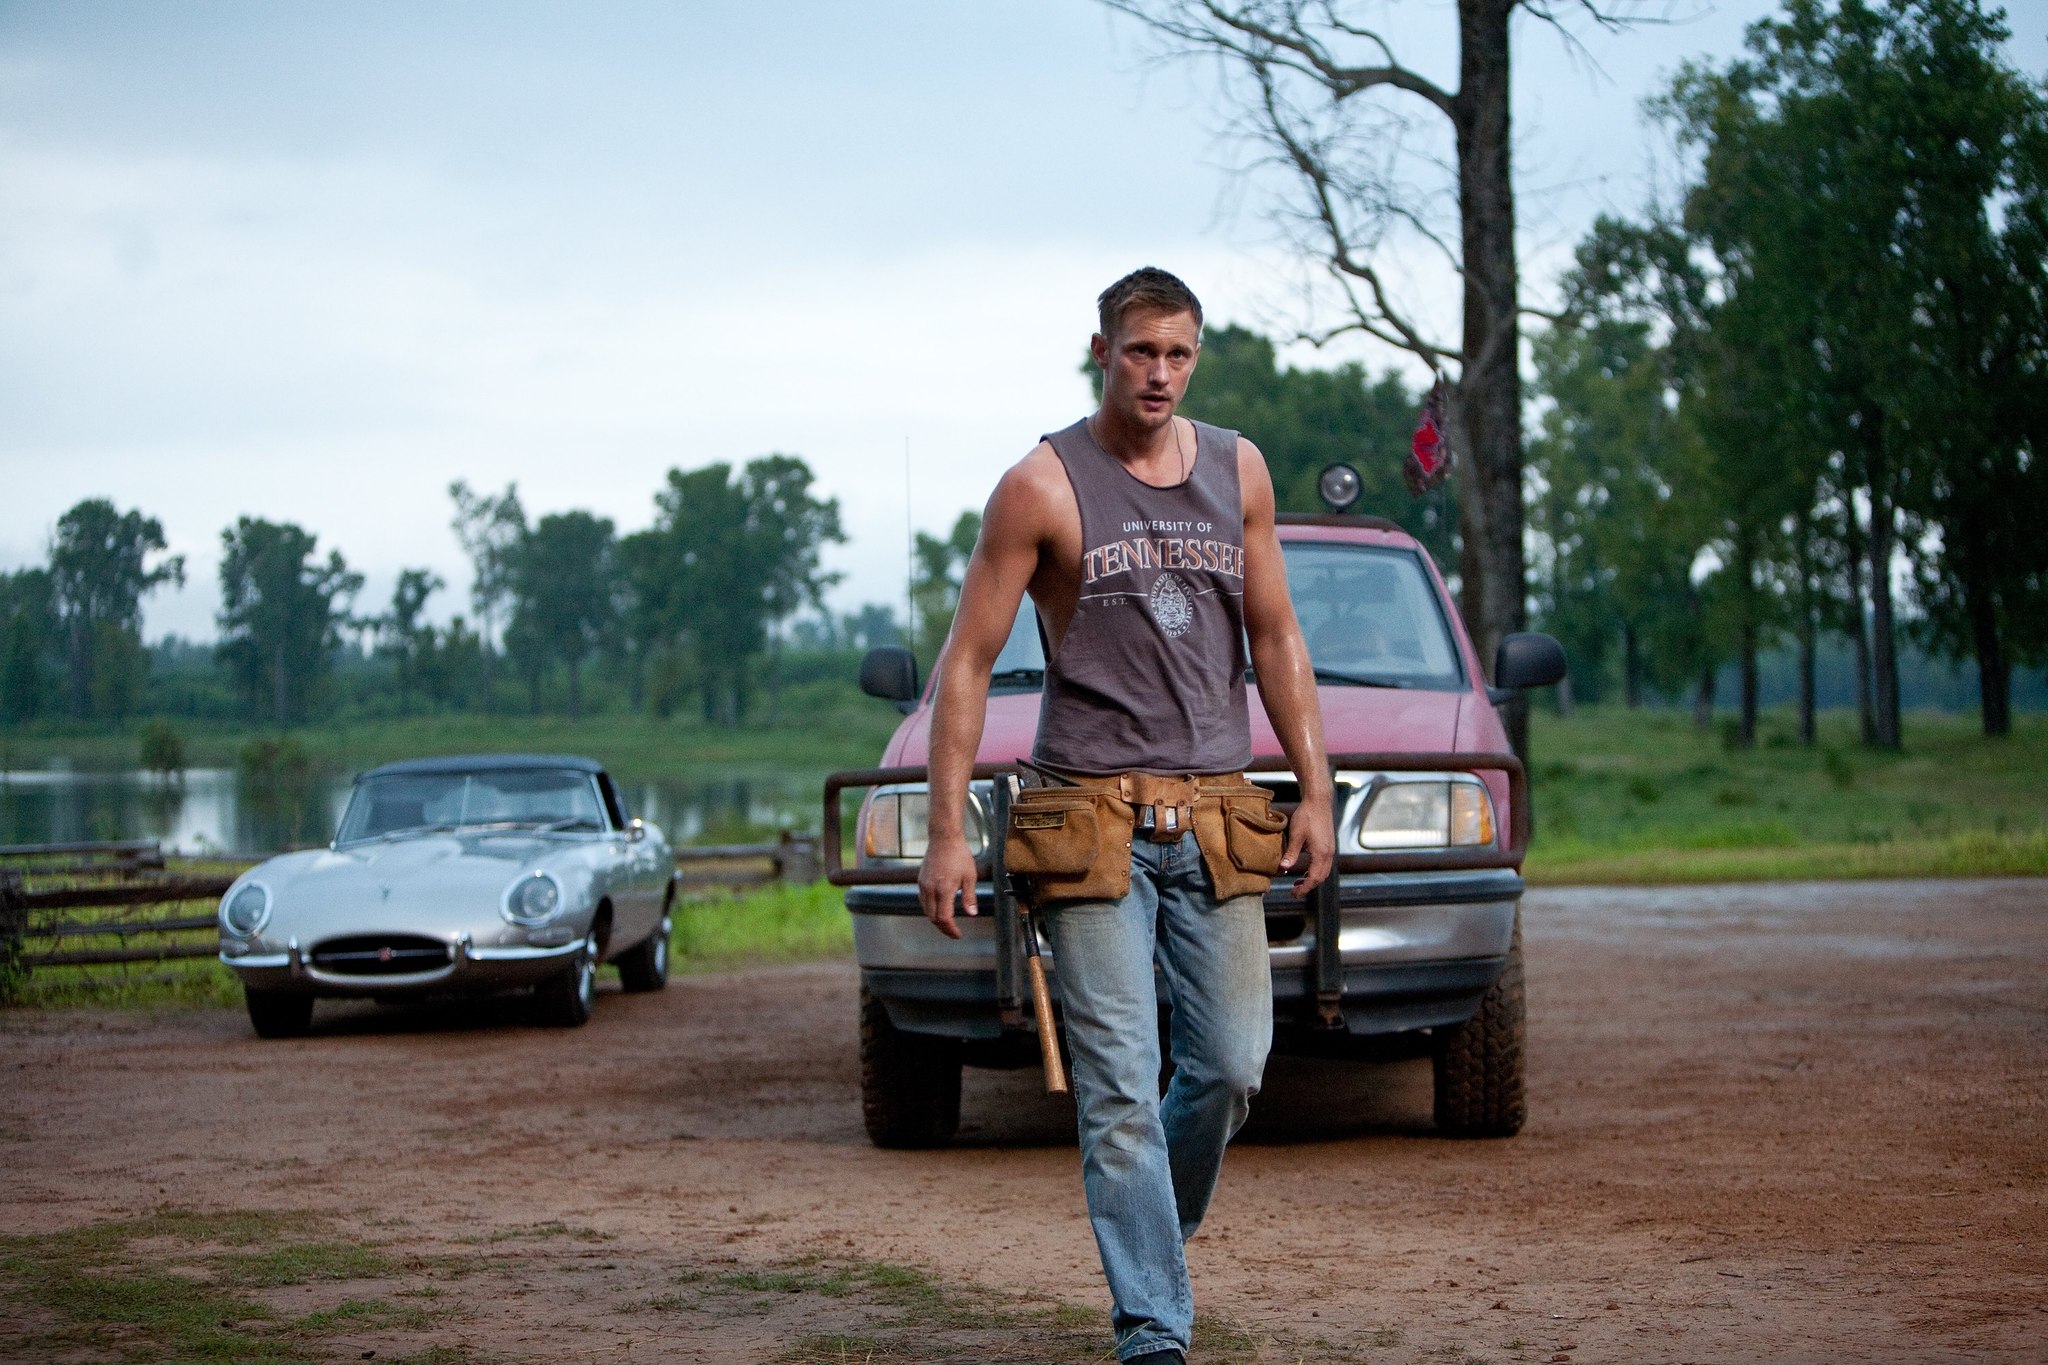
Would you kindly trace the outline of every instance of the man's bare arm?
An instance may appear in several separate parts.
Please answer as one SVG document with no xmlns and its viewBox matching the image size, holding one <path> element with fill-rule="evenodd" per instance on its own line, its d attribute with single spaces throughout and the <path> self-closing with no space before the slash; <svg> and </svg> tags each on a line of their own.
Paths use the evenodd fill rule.
<svg viewBox="0 0 2048 1365">
<path fill-rule="evenodd" d="M 1275 528 L 1275 497 L 1264 458 L 1253 444 L 1240 438 L 1238 455 L 1241 493 L 1244 511 L 1246 566 L 1245 607 L 1246 630 L 1262 702 L 1283 749 L 1301 784 L 1302 799 L 1291 822 L 1282 870 L 1296 869 L 1306 851 L 1306 864 L 1293 889 L 1301 897 L 1329 876 L 1334 856 L 1333 791 L 1325 751 L 1313 667 L 1288 594 L 1284 559 Z"/>
<path fill-rule="evenodd" d="M 971 771 L 984 728 L 990 672 L 1008 636 L 1047 537 L 1048 509 L 1043 459 L 1057 460 L 1043 445 L 1004 475 L 987 505 L 980 534 L 966 570 L 953 625 L 936 666 L 937 677 L 929 752 L 930 783 L 928 845 L 919 878 L 920 907 L 940 932 L 957 939 L 961 932 L 953 917 L 956 895 L 966 914 L 976 914 L 976 869 L 961 825 Z"/>
</svg>

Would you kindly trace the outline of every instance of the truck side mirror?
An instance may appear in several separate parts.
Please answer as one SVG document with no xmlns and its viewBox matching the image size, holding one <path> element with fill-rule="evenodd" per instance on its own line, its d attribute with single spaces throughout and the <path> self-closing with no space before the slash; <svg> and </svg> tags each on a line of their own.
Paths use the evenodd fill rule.
<svg viewBox="0 0 2048 1365">
<path fill-rule="evenodd" d="M 859 687 L 865 694 L 897 703 L 907 711 L 916 703 L 919 692 L 916 661 L 910 650 L 899 646 L 881 646 L 869 650 L 863 658 L 859 669 Z"/>
<path fill-rule="evenodd" d="M 1495 689 L 1506 691 L 1552 685 L 1564 679 L 1567 672 L 1567 662 L 1560 644 L 1549 634 L 1526 632 L 1509 634 L 1502 639 L 1497 650 L 1494 674 Z"/>
</svg>

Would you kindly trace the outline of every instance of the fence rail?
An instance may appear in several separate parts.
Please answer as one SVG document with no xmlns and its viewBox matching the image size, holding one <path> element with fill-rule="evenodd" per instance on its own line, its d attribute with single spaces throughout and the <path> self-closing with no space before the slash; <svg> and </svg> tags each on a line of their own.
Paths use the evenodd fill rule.
<svg viewBox="0 0 2048 1365">
<path fill-rule="evenodd" d="M 19 971 L 50 967 L 106 965 L 213 957 L 218 948 L 215 913 L 154 916 L 148 912 L 164 907 L 216 901 L 233 882 L 238 871 L 207 874 L 167 871 L 161 846 L 144 840 L 112 843 L 62 843 L 0 846 L 0 996 Z M 681 891 L 736 890 L 778 882 L 810 883 L 823 875 L 819 841 L 786 834 L 771 843 L 679 847 L 674 852 Z M 62 947 L 63 941 L 117 938 L 121 946 Z M 77 918 L 65 913 L 79 910 L 126 911 L 126 915 Z M 253 859 L 220 860 L 244 865 Z"/>
</svg>

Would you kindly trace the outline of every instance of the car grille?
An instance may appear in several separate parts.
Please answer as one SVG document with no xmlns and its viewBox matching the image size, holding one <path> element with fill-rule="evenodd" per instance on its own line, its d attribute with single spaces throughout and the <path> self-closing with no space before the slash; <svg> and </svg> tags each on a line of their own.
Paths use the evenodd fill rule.
<svg viewBox="0 0 2048 1365">
<path fill-rule="evenodd" d="M 332 974 L 371 977 L 415 974 L 437 970 L 448 965 L 452 959 L 450 944 L 423 936 L 385 935 L 338 938 L 319 943 L 312 951 L 311 962 L 315 968 Z"/>
</svg>

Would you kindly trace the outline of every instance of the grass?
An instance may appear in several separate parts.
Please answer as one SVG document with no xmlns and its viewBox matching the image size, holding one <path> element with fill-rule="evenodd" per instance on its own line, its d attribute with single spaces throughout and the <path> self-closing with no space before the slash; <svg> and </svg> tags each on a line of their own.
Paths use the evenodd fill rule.
<svg viewBox="0 0 2048 1365">
<path fill-rule="evenodd" d="M 1679 711 L 1581 707 L 1568 719 L 1540 712 L 1532 720 L 1532 778 L 1537 831 L 1525 871 L 1538 884 L 1683 882 L 1848 877 L 1931 877 L 1981 875 L 2048 875 L 2048 715 L 2022 715 L 2004 740 L 1982 738 L 1974 717 L 1919 712 L 1907 717 L 1905 748 L 1889 755 L 1859 746 L 1854 713 L 1823 713 L 1816 746 L 1800 746 L 1790 712 L 1766 712 L 1753 750 L 1730 749 L 1721 732 L 1701 732 Z"/>
<path fill-rule="evenodd" d="M 806 885 L 777 885 L 739 895 L 717 895 L 687 900 L 678 907 L 672 941 L 672 963 L 683 972 L 711 972 L 752 965 L 792 962 L 844 955 L 852 950 L 852 924 L 839 889 L 822 882 Z"/>
</svg>

